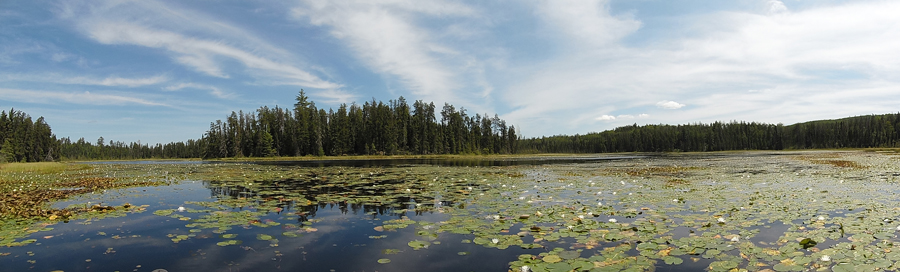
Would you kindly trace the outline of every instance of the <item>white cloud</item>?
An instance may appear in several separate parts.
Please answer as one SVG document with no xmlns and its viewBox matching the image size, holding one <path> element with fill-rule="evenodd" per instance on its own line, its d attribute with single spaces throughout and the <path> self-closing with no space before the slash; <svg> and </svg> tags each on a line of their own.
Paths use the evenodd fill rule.
<svg viewBox="0 0 900 272">
<path fill-rule="evenodd" d="M 788 8 L 786 6 L 782 1 L 778 0 L 767 0 L 768 13 L 771 14 L 779 14 L 783 13 L 788 12 Z"/>
<path fill-rule="evenodd" d="M 615 116 L 609 115 L 603 115 L 596 118 L 594 119 L 598 120 L 603 121 L 615 120 L 616 118 Z"/>
<path fill-rule="evenodd" d="M 358 96 L 351 93 L 346 92 L 332 89 L 333 90 L 326 90 L 313 93 L 312 95 L 318 98 L 325 98 L 324 100 L 320 100 L 321 102 L 333 104 L 345 104 L 354 102 Z"/>
<path fill-rule="evenodd" d="M 457 50 L 438 42 L 434 34 L 426 28 L 418 26 L 415 20 L 418 16 L 443 17 L 470 16 L 476 12 L 464 5 L 446 1 L 384 0 L 386 1 L 306 1 L 291 11 L 295 20 L 307 21 L 312 25 L 328 27 L 332 36 L 345 42 L 354 53 L 376 72 L 394 77 L 405 87 L 421 98 L 442 101 L 454 100 L 455 92 L 466 85 L 465 80 L 460 78 L 460 73 L 466 73 L 465 64 L 455 65 L 453 60 L 472 58 Z M 482 86 L 487 93 L 491 90 L 491 86 Z"/>
<path fill-rule="evenodd" d="M 1 77 L 0 81 L 19 81 L 42 82 L 48 82 L 60 84 L 85 85 L 105 86 L 116 87 L 120 86 L 131 87 L 138 87 L 163 83 L 169 80 L 167 76 L 161 75 L 143 78 L 125 78 L 114 76 L 107 77 L 102 79 L 82 76 L 76 77 L 69 77 L 56 74 L 30 75 L 12 74 Z"/>
<path fill-rule="evenodd" d="M 192 38 L 168 31 L 150 29 L 142 26 L 121 22 L 106 22 L 90 24 L 87 31 L 96 41 L 107 44 L 131 44 L 155 48 L 163 48 L 173 53 L 178 62 L 193 68 L 200 72 L 213 76 L 227 78 L 227 74 L 222 71 L 222 64 L 217 59 L 221 58 L 235 60 L 250 68 L 250 72 L 259 77 L 269 77 L 281 80 L 282 84 L 296 85 L 324 89 L 339 88 L 341 85 L 322 80 L 316 76 L 295 67 L 257 56 L 249 52 L 218 42 Z"/>
<path fill-rule="evenodd" d="M 0 88 L 0 100 L 12 101 L 30 103 L 51 104 L 55 102 L 60 102 L 89 105 L 116 105 L 137 104 L 151 106 L 170 106 L 168 105 L 139 98 L 117 95 L 91 93 L 86 91 L 81 93 L 77 92 L 63 92 L 41 91 L 10 89 Z"/>
<path fill-rule="evenodd" d="M 168 81 L 168 77 L 160 75 L 148 78 L 132 78 L 110 77 L 100 80 L 82 77 L 67 79 L 62 81 L 63 83 L 87 85 L 116 86 L 138 87 L 139 86 L 153 85 Z"/>
<path fill-rule="evenodd" d="M 673 101 L 661 101 L 656 103 L 656 106 L 663 109 L 678 109 L 683 107 L 686 105 Z"/>
<path fill-rule="evenodd" d="M 900 2 L 888 1 L 855 2 L 817 6 L 770 16 L 753 11 L 739 12 L 732 11 L 681 17 L 679 27 L 664 28 L 674 32 L 661 40 L 645 37 L 654 42 L 638 44 L 615 43 L 606 51 L 586 49 L 568 51 L 518 75 L 523 80 L 507 88 L 505 99 L 515 110 L 507 115 L 511 123 L 520 124 L 524 130 L 537 134 L 579 133 L 593 116 L 586 118 L 549 118 L 545 116 L 567 116 L 574 112 L 588 112 L 599 105 L 606 105 L 605 112 L 626 111 L 646 106 L 646 100 L 661 101 L 657 106 L 666 109 L 691 105 L 690 110 L 653 116 L 655 121 L 674 123 L 738 119 L 756 121 L 771 114 L 764 109 L 783 104 L 783 100 L 805 100 L 811 105 L 832 103 L 817 99 L 819 94 L 860 91 L 869 81 L 878 80 L 900 89 L 900 35 L 900 20 L 895 11 L 900 9 Z M 718 100 L 714 103 L 696 103 L 713 97 L 746 94 L 748 90 L 774 90 L 761 93 L 753 102 L 730 99 Z M 788 119 L 792 116 L 810 116 L 797 108 L 785 107 L 777 117 Z M 560 40 L 561 47 L 578 41 Z M 667 101 L 666 97 L 679 97 L 679 102 Z M 834 117 L 826 110 L 815 110 Z M 868 114 L 873 112 L 865 111 L 850 114 Z M 863 103 L 861 97 L 852 103 Z"/>
<path fill-rule="evenodd" d="M 227 93 L 223 91 L 219 88 L 214 86 L 207 85 L 194 83 L 179 83 L 179 84 L 168 86 L 163 89 L 170 91 L 180 90 L 186 88 L 198 89 L 203 90 L 207 90 L 213 95 L 219 98 L 225 99 L 234 98 L 235 94 L 231 93 Z"/>
<path fill-rule="evenodd" d="M 609 0 L 542 0 L 537 7 L 538 13 L 543 16 L 550 23 L 567 34 L 581 42 L 585 42 L 594 46 L 601 46 L 611 44 L 641 28 L 641 22 L 634 19 L 629 15 L 619 16 L 614 16 L 610 13 Z"/>
<path fill-rule="evenodd" d="M 286 51 L 266 43 L 248 32 L 190 10 L 173 8 L 171 4 L 162 4 L 156 1 L 118 2 L 108 1 L 65 5 L 60 16 L 74 21 L 77 27 L 94 40 L 104 44 L 126 44 L 166 50 L 176 62 L 207 75 L 223 78 L 230 78 L 227 62 L 236 61 L 246 68 L 243 72 L 271 84 L 304 86 L 310 88 L 327 89 L 342 88 L 340 84 L 324 80 L 298 67 L 279 60 L 291 60 L 295 58 Z"/>
</svg>

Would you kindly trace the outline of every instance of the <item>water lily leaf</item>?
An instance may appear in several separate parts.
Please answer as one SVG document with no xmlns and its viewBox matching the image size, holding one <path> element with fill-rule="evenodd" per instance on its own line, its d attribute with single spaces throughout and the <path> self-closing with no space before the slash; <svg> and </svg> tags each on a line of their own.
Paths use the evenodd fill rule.
<svg viewBox="0 0 900 272">
<path fill-rule="evenodd" d="M 408 242 L 408 246 L 409 246 L 415 250 L 418 250 L 423 248 L 427 248 L 430 243 L 423 241 L 416 240 Z"/>
<path fill-rule="evenodd" d="M 559 257 L 561 256 L 555 255 L 546 255 L 548 256 L 544 256 L 542 260 L 545 262 L 550 263 L 556 263 L 561 261 L 563 259 Z"/>
</svg>

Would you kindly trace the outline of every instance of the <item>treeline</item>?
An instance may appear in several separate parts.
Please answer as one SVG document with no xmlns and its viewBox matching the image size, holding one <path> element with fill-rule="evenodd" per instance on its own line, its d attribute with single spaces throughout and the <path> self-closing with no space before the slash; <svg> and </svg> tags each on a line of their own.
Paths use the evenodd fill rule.
<svg viewBox="0 0 900 272">
<path fill-rule="evenodd" d="M 403 97 L 385 103 L 373 100 L 360 105 L 354 104 L 349 105 L 343 104 L 336 110 L 319 109 L 301 90 L 297 97 L 293 109 L 261 107 L 255 113 L 233 112 L 224 121 L 220 120 L 211 123 L 208 131 L 199 142 L 203 145 L 202 158 L 326 155 L 405 154 L 495 154 L 516 153 L 518 137 L 514 128 L 496 115 L 492 117 L 478 114 L 470 117 L 464 109 L 445 104 L 440 112 L 441 120 L 437 120 L 435 104 L 418 100 L 410 107 Z"/>
<path fill-rule="evenodd" d="M 62 159 L 67 160 L 122 160 L 145 159 L 164 159 L 187 158 L 200 158 L 202 154 L 202 140 L 195 140 L 191 139 L 184 142 L 174 142 L 166 144 L 160 144 L 150 145 L 137 142 L 127 143 L 119 141 L 106 141 L 102 136 L 94 143 L 87 141 L 83 138 L 73 141 L 67 137 L 59 140 L 59 152 Z"/>
<path fill-rule="evenodd" d="M 45 122 L 43 116 L 33 121 L 29 115 L 21 111 L 11 109 L 8 113 L 5 111 L 0 111 L 0 163 L 11 162 L 29 162 L 52 161 L 58 159 L 58 154 L 59 146 L 56 137 L 52 133 L 49 125 Z"/>
<path fill-rule="evenodd" d="M 570 136 L 564 135 L 519 140 L 520 153 L 596 153 L 619 152 L 661 152 L 694 151 L 754 150 L 806 149 L 821 148 L 851 148 L 900 147 L 900 131 L 894 128 L 900 126 L 900 113 L 894 114 L 859 116 L 833 120 L 814 121 L 787 126 L 773 124 L 737 122 L 704 124 L 626 126 L 603 132 Z"/>
</svg>

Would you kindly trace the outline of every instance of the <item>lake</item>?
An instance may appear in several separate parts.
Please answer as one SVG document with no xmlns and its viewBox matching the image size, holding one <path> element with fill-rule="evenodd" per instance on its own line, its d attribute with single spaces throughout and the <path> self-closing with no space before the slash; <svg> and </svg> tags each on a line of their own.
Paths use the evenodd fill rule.
<svg viewBox="0 0 900 272">
<path fill-rule="evenodd" d="M 807 270 L 854 271 L 896 270 L 900 259 L 897 234 L 900 229 L 899 187 L 900 159 L 895 153 L 854 151 L 842 152 L 819 151 L 811 152 L 740 152 L 467 160 L 291 161 L 227 163 L 142 162 L 89 164 L 93 169 L 78 175 L 129 181 L 151 181 L 160 186 L 111 189 L 74 197 L 51 204 L 56 208 L 91 210 L 72 217 L 30 223 L 26 232 L 10 230 L 23 227 L 7 222 L 0 238 L 7 247 L 0 248 L 0 271 L 496 271 L 803 271 Z"/>
</svg>

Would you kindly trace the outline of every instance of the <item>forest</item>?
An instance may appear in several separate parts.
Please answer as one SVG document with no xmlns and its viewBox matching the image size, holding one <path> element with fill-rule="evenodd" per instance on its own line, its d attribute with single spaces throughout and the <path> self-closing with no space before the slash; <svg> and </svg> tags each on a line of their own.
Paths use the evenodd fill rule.
<svg viewBox="0 0 900 272">
<path fill-rule="evenodd" d="M 8 113 L 5 111 L 0 111 L 0 163 L 11 162 L 24 162 L 53 161 L 59 159 L 58 149 L 59 144 L 56 138 L 52 133 L 50 127 L 45 121 L 43 116 L 33 121 L 29 115 L 21 111 L 11 109 Z"/>
<path fill-rule="evenodd" d="M 74 141 L 67 137 L 57 139 L 42 116 L 34 121 L 28 114 L 14 109 L 0 112 L 0 162 L 24 162 L 76 160 L 203 158 L 294 156 L 387 155 L 450 154 L 511 154 L 714 151 L 737 150 L 760 150 L 900 147 L 900 113 L 850 117 L 841 119 L 812 121 L 790 125 L 740 122 L 717 122 L 705 124 L 623 126 L 612 130 L 581 135 L 563 135 L 522 139 L 514 128 L 496 115 L 481 114 L 469 115 L 465 109 L 446 104 L 439 111 L 434 104 L 417 100 L 410 106 L 403 97 L 385 103 L 373 100 L 361 104 L 342 104 L 336 109 L 319 109 L 301 90 L 292 109 L 262 106 L 254 112 L 233 112 L 223 120 L 211 122 L 208 131 L 198 139 L 154 145 L 105 140 L 102 136 L 95 141 L 87 141 L 83 138 Z"/>
<path fill-rule="evenodd" d="M 619 152 L 654 152 L 754 150 L 811 149 L 894 147 L 900 147 L 900 132 L 894 128 L 900 125 L 900 113 L 891 114 L 858 116 L 833 120 L 821 120 L 790 125 L 738 122 L 716 122 L 709 124 L 626 126 L 603 132 L 569 136 L 564 135 L 519 140 L 518 147 L 521 153 L 596 153 Z"/>
<path fill-rule="evenodd" d="M 465 109 L 446 104 L 437 112 L 435 104 L 417 100 L 411 107 L 403 97 L 385 103 L 373 100 L 362 104 L 343 104 L 337 109 L 319 109 L 301 89 L 293 109 L 261 107 L 254 112 L 233 112 L 223 120 L 212 121 L 208 130 L 200 139 L 151 145 L 132 142 L 108 141 L 101 137 L 94 142 L 81 138 L 74 141 L 68 137 L 57 140 L 41 117 L 32 125 L 29 116 L 22 112 L 14 112 L 17 119 L 27 120 L 29 131 L 17 123 L 13 125 L 0 124 L 0 141 L 7 137 L 11 143 L 0 146 L 16 156 L 9 156 L 8 161 L 85 160 L 204 158 L 292 156 L 387 155 L 412 154 L 507 154 L 516 153 L 517 134 L 514 126 L 509 125 L 497 115 L 477 114 L 470 116 Z M 46 134 L 39 138 L 37 131 Z M 47 156 L 31 156 L 42 153 Z"/>
<path fill-rule="evenodd" d="M 446 103 L 439 113 L 441 118 L 438 122 L 435 104 L 417 100 L 410 106 L 402 96 L 387 103 L 373 100 L 362 104 L 340 105 L 338 109 L 320 109 L 300 90 L 293 109 L 261 107 L 255 113 L 233 112 L 226 119 L 213 122 L 201 141 L 203 146 L 202 158 L 289 156 L 391 155 L 406 154 L 503 154 L 516 153 L 517 134 L 514 126 L 508 126 L 500 117 L 477 114 L 470 116 L 463 107 L 459 109 Z"/>
</svg>

